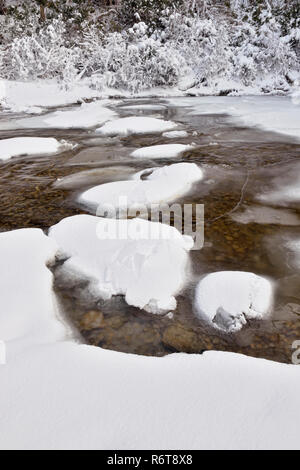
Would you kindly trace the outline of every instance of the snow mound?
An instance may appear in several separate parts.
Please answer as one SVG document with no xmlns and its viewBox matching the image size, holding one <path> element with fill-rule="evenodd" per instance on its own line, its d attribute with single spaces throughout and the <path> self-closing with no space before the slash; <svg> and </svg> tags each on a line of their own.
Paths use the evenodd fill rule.
<svg viewBox="0 0 300 470">
<path fill-rule="evenodd" d="M 72 145 L 64 142 L 60 142 L 53 138 L 17 137 L 13 138 L 0 140 L 0 160 L 7 160 L 11 158 L 16 156 L 27 155 L 31 155 L 52 154 L 64 149 L 71 148 Z"/>
<path fill-rule="evenodd" d="M 117 135 L 126 137 L 133 134 L 137 134 L 160 133 L 174 128 L 178 125 L 171 121 L 167 121 L 160 119 L 148 117 L 128 117 L 115 120 L 115 121 L 107 123 L 96 131 L 102 135 L 109 136 L 115 136 Z"/>
<path fill-rule="evenodd" d="M 78 108 L 67 111 L 58 111 L 50 114 L 42 119 L 43 122 L 46 127 L 59 128 L 87 128 L 96 126 L 114 118 L 118 115 L 115 112 L 103 106 L 103 103 L 97 102 L 92 102 L 94 103 L 83 104 Z"/>
<path fill-rule="evenodd" d="M 193 183 L 200 181 L 203 177 L 203 172 L 195 163 L 179 163 L 153 170 L 146 180 L 137 179 L 129 181 L 121 181 L 104 184 L 91 188 L 80 195 L 78 201 L 92 208 L 98 207 L 99 213 L 107 208 L 115 209 L 128 207 L 137 210 L 153 204 L 158 204 L 164 202 L 169 202 L 187 193 L 191 188 Z M 137 175 L 142 176 L 144 171 Z"/>
<path fill-rule="evenodd" d="M 188 253 L 193 246 L 192 238 L 183 236 L 173 227 L 140 219 L 126 220 L 104 219 L 93 216 L 80 215 L 64 219 L 50 230 L 49 236 L 55 240 L 59 246 L 62 253 L 69 257 L 63 265 L 62 269 L 66 276 L 75 276 L 79 274 L 91 280 L 89 287 L 89 293 L 96 297 L 108 299 L 115 295 L 124 295 L 128 304 L 153 313 L 162 313 L 176 308 L 175 296 L 185 284 L 189 260 Z M 172 260 L 172 269 L 170 269 L 170 260 Z"/>
<path fill-rule="evenodd" d="M 176 144 L 166 144 L 164 145 L 159 145 L 141 148 L 134 151 L 131 156 L 135 158 L 150 158 L 148 159 L 155 158 L 173 158 L 178 156 L 182 153 L 194 147 L 190 145 Z"/>
<path fill-rule="evenodd" d="M 270 313 L 273 301 L 273 290 L 271 282 L 264 278 L 248 272 L 229 272 L 218 272 L 207 275 L 199 282 L 196 291 L 195 303 L 197 316 L 206 320 L 214 327 L 221 330 L 229 333 L 241 330 L 248 320 L 255 319 L 260 320 L 266 318 Z"/>
</svg>

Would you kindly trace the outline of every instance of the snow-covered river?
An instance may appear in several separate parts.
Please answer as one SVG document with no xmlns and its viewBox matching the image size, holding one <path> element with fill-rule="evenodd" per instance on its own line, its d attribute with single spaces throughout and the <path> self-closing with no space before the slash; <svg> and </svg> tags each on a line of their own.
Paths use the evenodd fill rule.
<svg viewBox="0 0 300 470">
<path fill-rule="evenodd" d="M 21 156 L 3 161 L 0 166 L 0 231 L 6 231 L 26 227 L 39 227 L 46 231 L 66 217 L 92 212 L 87 205 L 77 199 L 81 194 L 95 186 L 115 181 L 128 181 L 139 171 L 183 162 L 195 163 L 202 169 L 204 178 L 193 184 L 188 192 L 176 200 L 181 203 L 197 203 L 205 205 L 205 243 L 202 250 L 190 252 L 192 267 L 188 281 L 177 299 L 177 306 L 172 315 L 156 315 L 127 304 L 122 296 L 96 302 L 86 294 L 84 279 L 71 283 L 60 275 L 61 262 L 51 267 L 55 277 L 55 289 L 63 310 L 87 343 L 118 351 L 148 355 L 161 356 L 176 351 L 199 353 L 205 350 L 226 350 L 288 363 L 291 359 L 291 343 L 300 338 L 300 138 L 299 107 L 293 106 L 289 98 L 273 97 L 265 98 L 189 97 L 169 99 L 114 100 L 105 104 L 112 117 L 124 118 L 135 117 L 140 124 L 146 116 L 178 124 L 175 130 L 165 128 L 154 133 L 144 132 L 139 134 L 128 132 L 118 135 L 96 132 L 97 117 L 91 109 L 79 116 L 80 108 L 58 108 L 46 113 L 31 116 L 21 113 L 0 115 L 0 139 L 9 139 L 17 137 L 50 138 L 73 143 L 72 147 L 65 146 L 64 151 L 50 156 Z M 195 315 L 194 295 L 196 284 L 203 275 L 218 271 L 247 271 L 269 278 L 275 287 L 275 299 L 270 318 L 263 321 L 250 320 L 242 330 L 236 333 L 223 333 L 209 326 Z M 145 153 L 144 147 L 175 144 L 182 147 L 162 147 L 158 153 L 152 150 Z M 132 155 L 142 148 L 141 158 Z"/>
</svg>

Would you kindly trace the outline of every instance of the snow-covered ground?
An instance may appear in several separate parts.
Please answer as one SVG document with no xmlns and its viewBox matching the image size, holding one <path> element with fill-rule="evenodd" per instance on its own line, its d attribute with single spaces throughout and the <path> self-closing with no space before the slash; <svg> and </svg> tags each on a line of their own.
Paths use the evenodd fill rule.
<svg viewBox="0 0 300 470">
<path fill-rule="evenodd" d="M 229 353 L 210 352 L 199 355 L 176 354 L 163 358 L 153 358 L 123 354 L 77 343 L 72 337 L 72 333 L 60 316 L 52 289 L 52 276 L 45 264 L 55 256 L 56 248 L 54 241 L 38 230 L 28 229 L 0 235 L 1 278 L 0 289 L 1 302 L 0 321 L 1 339 L 6 342 L 7 364 L 0 367 L 0 423 L 0 449 L 294 449 L 299 447 L 298 426 L 300 415 L 300 399 L 299 394 L 300 378 L 296 366 L 289 366 Z M 15 288 L 18 295 L 12 295 Z"/>
<path fill-rule="evenodd" d="M 30 155 L 53 154 L 66 149 L 72 148 L 72 144 L 65 142 L 60 142 L 53 138 L 22 137 L 13 138 L 0 140 L 0 160 L 7 160 L 13 157 L 17 156 L 26 155 Z"/>
</svg>

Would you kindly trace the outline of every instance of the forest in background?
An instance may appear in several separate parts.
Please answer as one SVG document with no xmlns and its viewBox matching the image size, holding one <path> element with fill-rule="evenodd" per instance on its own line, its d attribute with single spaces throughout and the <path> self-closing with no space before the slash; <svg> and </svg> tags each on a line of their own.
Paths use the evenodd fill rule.
<svg viewBox="0 0 300 470">
<path fill-rule="evenodd" d="M 208 88 L 220 92 L 226 90 L 232 91 L 244 88 L 266 93 L 275 92 L 286 92 L 299 85 L 300 65 L 300 0 L 233 0 L 229 1 L 207 0 L 99 0 L 59 0 L 8 1 L 0 0 L 0 79 L 31 81 L 42 79 L 55 79 L 64 87 L 71 87 L 80 80 L 86 79 L 91 87 L 100 90 L 111 88 L 136 93 L 158 87 L 178 87 L 184 90 L 194 87 Z"/>
</svg>

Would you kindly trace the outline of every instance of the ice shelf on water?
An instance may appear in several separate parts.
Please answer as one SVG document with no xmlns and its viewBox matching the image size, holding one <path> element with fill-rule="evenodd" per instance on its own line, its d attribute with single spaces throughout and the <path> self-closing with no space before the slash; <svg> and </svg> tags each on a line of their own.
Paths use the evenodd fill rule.
<svg viewBox="0 0 300 470">
<path fill-rule="evenodd" d="M 114 181 L 118 181 L 122 178 L 126 180 L 134 175 L 134 169 L 131 167 L 123 165 L 116 165 L 114 166 L 104 167 L 87 170 L 72 174 L 58 179 L 53 183 L 53 187 L 63 189 L 75 189 L 94 184 L 105 183 Z"/>
<path fill-rule="evenodd" d="M 238 212 L 234 212 L 231 216 L 232 220 L 239 223 L 244 224 L 258 223 L 259 224 L 271 224 L 292 226 L 296 226 L 300 225 L 300 218 L 297 213 L 291 210 L 286 209 L 277 209 L 269 207 L 252 205 L 254 206 L 249 206 Z"/>
</svg>

